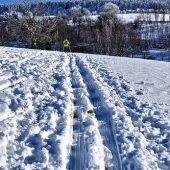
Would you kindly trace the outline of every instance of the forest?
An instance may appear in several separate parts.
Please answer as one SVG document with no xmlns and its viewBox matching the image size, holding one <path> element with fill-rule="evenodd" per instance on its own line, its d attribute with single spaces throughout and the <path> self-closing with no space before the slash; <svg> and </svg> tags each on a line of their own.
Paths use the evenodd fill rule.
<svg viewBox="0 0 170 170">
<path fill-rule="evenodd" d="M 52 2 L 30 4 L 25 2 L 19 5 L 11 6 L 6 6 L 7 9 L 12 11 L 5 12 L 0 17 L 0 45 L 23 47 L 37 49 L 56 50 L 63 51 L 63 39 L 69 39 L 71 46 L 71 52 L 77 52 L 112 55 L 126 56 L 143 55 L 143 57 L 147 57 L 147 51 L 152 48 L 166 49 L 170 49 L 170 12 L 167 6 L 163 5 L 165 4 L 149 2 L 153 4 L 151 9 L 139 8 L 134 11 L 140 16 L 132 22 L 124 22 L 119 16 L 120 12 L 126 15 L 128 7 L 126 7 L 126 13 L 122 10 L 123 8 L 119 1 L 115 4 L 111 2 L 99 2 L 98 1 L 99 6 L 93 4 L 98 3 L 96 2 L 87 2 L 83 1 L 83 5 L 79 2 L 51 3 Z M 96 7 L 96 9 L 91 9 L 91 7 Z"/>
</svg>

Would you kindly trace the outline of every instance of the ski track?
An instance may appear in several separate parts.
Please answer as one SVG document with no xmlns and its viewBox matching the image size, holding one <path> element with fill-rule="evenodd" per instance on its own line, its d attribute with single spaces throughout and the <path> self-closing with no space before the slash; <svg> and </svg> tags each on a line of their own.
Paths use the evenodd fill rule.
<svg viewBox="0 0 170 170">
<path fill-rule="evenodd" d="M 82 59 L 77 59 L 77 63 L 79 67 L 79 70 L 81 74 L 89 92 L 89 96 L 92 103 L 93 103 L 95 115 L 96 118 L 99 123 L 99 131 L 102 137 L 103 141 L 105 156 L 105 168 L 108 169 L 121 170 L 122 168 L 121 160 L 120 159 L 119 152 L 116 139 L 115 136 L 116 135 L 115 132 L 113 123 L 110 121 L 111 115 L 112 117 L 111 112 L 112 112 L 108 106 L 104 101 L 103 95 L 100 91 L 100 88 L 98 82 L 95 81 L 93 75 L 88 69 L 88 65 L 82 63 L 81 60 Z"/>
<path fill-rule="evenodd" d="M 117 141 L 118 141 L 124 169 L 136 169 L 140 168 L 157 169 L 168 169 L 169 165 L 168 161 L 170 152 L 169 147 L 165 141 L 168 141 L 169 131 L 169 126 L 164 125 L 162 120 L 166 121 L 168 113 L 157 110 L 157 108 L 141 101 L 140 100 L 140 95 L 143 95 L 139 91 L 135 91 L 125 79 L 121 75 L 109 72 L 107 68 L 101 67 L 100 63 L 89 58 L 87 63 L 91 63 L 90 69 L 93 70 L 93 74 L 95 74 L 95 78 L 99 80 L 101 84 L 106 84 L 102 87 L 109 91 L 109 95 L 107 97 L 110 103 L 115 103 L 114 109 L 113 121 L 115 122 L 117 131 Z M 142 156 L 143 152 L 150 158 L 149 163 L 145 162 Z M 160 133 L 164 138 L 160 138 Z M 125 149 L 128 152 L 124 152 Z M 139 96 L 138 98 L 134 96 Z M 161 131 L 159 130 L 161 126 Z M 158 159 L 160 161 L 155 161 Z"/>
<path fill-rule="evenodd" d="M 104 161 L 104 155 L 102 141 L 98 128 L 98 123 L 94 115 L 93 110 L 93 105 L 90 103 L 89 96 L 88 92 L 84 83 L 81 75 L 76 64 L 75 57 L 71 56 L 70 68 L 71 74 L 73 92 L 74 96 L 73 101 L 74 99 L 74 111 L 73 116 L 74 120 L 73 127 L 73 146 L 72 144 L 70 159 L 68 169 L 72 170 L 77 169 L 85 170 L 86 169 L 104 169 L 105 166 Z"/>
<path fill-rule="evenodd" d="M 129 82 L 123 78 L 123 76 L 104 67 L 101 62 L 92 58 L 70 53 L 53 53 L 29 50 L 27 52 L 23 50 L 18 51 L 6 48 L 2 50 L 3 57 L 0 58 L 0 160 L 0 169 L 4 169 L 49 170 L 119 170 L 139 170 L 144 169 L 151 170 L 157 170 L 161 169 L 168 170 L 170 163 L 169 155 L 170 155 L 169 143 L 170 129 L 168 122 L 165 124 L 168 114 L 162 111 L 154 105 L 150 105 L 141 101 L 140 98 L 142 91 L 135 91 Z"/>
</svg>

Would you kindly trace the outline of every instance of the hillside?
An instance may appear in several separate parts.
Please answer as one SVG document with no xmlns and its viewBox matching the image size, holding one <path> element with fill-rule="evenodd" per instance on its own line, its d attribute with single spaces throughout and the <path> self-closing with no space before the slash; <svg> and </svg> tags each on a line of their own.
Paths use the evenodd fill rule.
<svg viewBox="0 0 170 170">
<path fill-rule="evenodd" d="M 23 169 L 40 170 L 44 169 L 55 170 L 62 170 L 66 169 L 75 170 L 100 170 L 119 170 L 123 169 L 138 170 L 168 170 L 170 166 L 170 76 L 169 72 L 170 68 L 170 63 L 155 61 L 108 56 L 72 53 L 67 53 L 0 47 L 1 54 L 0 55 L 0 169 Z"/>
</svg>

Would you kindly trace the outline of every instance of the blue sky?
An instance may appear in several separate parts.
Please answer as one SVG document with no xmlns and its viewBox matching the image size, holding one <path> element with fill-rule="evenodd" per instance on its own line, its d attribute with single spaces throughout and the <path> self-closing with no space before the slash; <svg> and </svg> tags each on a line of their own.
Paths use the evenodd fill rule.
<svg viewBox="0 0 170 170">
<path fill-rule="evenodd" d="M 13 3 L 14 4 L 15 3 L 22 2 L 22 0 L 0 0 L 0 4 L 8 4 Z"/>
<path fill-rule="evenodd" d="M 23 2 L 23 0 L 0 0 L 0 4 L 8 4 L 12 3 L 13 4 Z M 48 0 L 49 1 L 55 1 L 53 2 L 58 1 L 64 1 L 62 0 Z M 41 0 L 42 1 L 46 2 L 47 0 Z M 35 1 L 33 0 L 28 0 L 31 1 Z"/>
<path fill-rule="evenodd" d="M 23 0 L 0 0 L 1 5 L 2 4 L 6 4 L 11 3 L 21 2 Z"/>
</svg>

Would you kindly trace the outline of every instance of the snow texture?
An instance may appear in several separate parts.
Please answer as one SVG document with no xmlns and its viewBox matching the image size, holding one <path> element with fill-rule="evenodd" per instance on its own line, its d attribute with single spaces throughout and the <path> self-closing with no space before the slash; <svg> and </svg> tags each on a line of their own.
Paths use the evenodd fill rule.
<svg viewBox="0 0 170 170">
<path fill-rule="evenodd" d="M 169 170 L 170 166 L 170 76 L 169 72 L 170 68 L 170 63 L 137 59 L 92 55 L 67 53 L 0 47 L 1 52 L 0 57 L 0 169 L 49 170 L 125 170 Z"/>
</svg>

